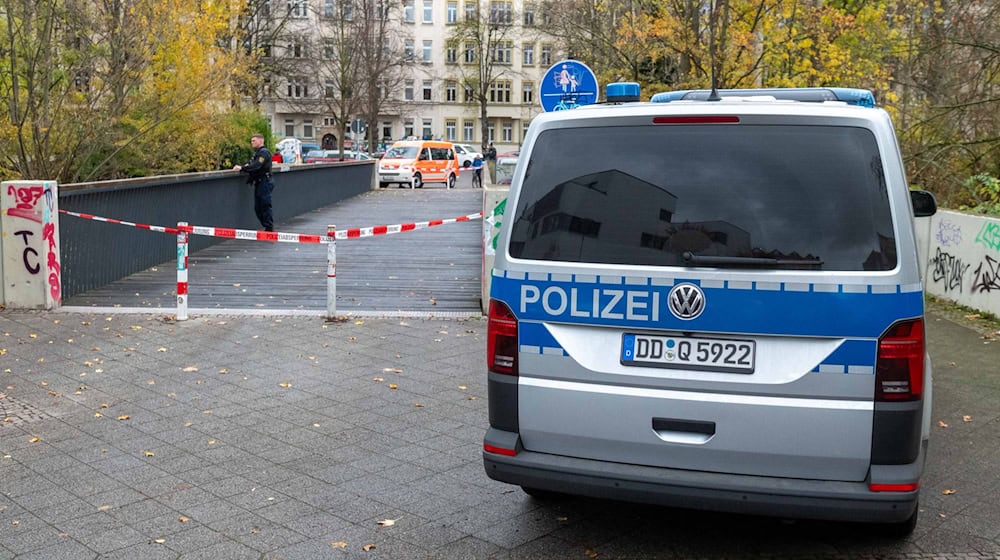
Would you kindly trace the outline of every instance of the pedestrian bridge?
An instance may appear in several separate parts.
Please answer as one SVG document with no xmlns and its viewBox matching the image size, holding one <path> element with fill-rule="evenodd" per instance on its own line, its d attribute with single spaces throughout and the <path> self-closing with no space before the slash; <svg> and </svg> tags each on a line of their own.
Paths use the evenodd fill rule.
<svg viewBox="0 0 1000 560">
<path fill-rule="evenodd" d="M 482 221 L 472 220 L 394 234 L 337 241 L 337 314 L 391 314 L 480 315 L 481 308 Z M 279 312 L 325 312 L 327 303 L 327 245 L 286 243 L 233 239 L 191 252 L 188 263 L 188 305 L 191 313 L 264 311 Z M 469 188 L 467 179 L 456 189 L 448 190 L 432 184 L 422 189 L 399 189 L 369 190 L 335 204 L 276 222 L 276 231 L 325 236 L 328 225 L 336 225 L 337 230 L 445 219 L 472 214 L 482 210 L 482 191 Z M 173 311 L 176 307 L 177 264 L 173 259 L 95 289 L 64 298 L 63 306 Z M 198 224 L 192 225 L 226 227 L 231 224 Z M 63 215 L 63 220 L 79 219 Z M 103 223 L 108 228 L 122 227 Z"/>
</svg>

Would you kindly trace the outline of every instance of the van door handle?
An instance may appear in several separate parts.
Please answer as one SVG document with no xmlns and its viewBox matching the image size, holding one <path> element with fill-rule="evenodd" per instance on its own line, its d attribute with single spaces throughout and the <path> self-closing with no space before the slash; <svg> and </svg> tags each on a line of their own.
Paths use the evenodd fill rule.
<svg viewBox="0 0 1000 560">
<path fill-rule="evenodd" d="M 652 428 L 657 437 L 666 442 L 690 444 L 705 444 L 716 434 L 716 422 L 680 419 L 660 418 L 653 417 L 652 422 Z"/>
</svg>

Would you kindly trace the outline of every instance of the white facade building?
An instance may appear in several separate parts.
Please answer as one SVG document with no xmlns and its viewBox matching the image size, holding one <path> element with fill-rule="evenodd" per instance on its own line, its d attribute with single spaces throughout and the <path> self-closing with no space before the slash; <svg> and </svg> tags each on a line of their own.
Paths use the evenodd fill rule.
<svg viewBox="0 0 1000 560">
<path fill-rule="evenodd" d="M 389 95 L 399 102 L 391 114 L 384 114 L 368 127 L 375 127 L 380 141 L 392 141 L 413 136 L 448 140 L 477 146 L 492 140 L 500 153 L 518 149 L 531 120 L 542 111 L 538 97 L 541 78 L 552 64 L 559 60 L 555 41 L 544 34 L 541 1 L 519 0 L 401 0 L 401 8 L 393 7 L 393 25 L 404 39 L 406 56 L 413 61 L 405 68 L 403 83 Z M 264 100 L 263 107 L 277 139 L 293 136 L 307 143 L 322 144 L 338 133 L 332 116 L 304 109 L 304 100 L 324 94 L 323 78 L 317 75 L 303 76 L 282 76 Z M 462 84 L 462 72 L 475 72 L 476 64 L 467 64 L 465 47 L 450 49 L 445 44 L 456 27 L 478 7 L 483 18 L 497 13 L 512 25 L 493 55 L 500 60 L 493 72 L 496 77 L 490 90 L 490 102 L 487 109 L 489 124 L 483 131 L 479 103 L 468 96 Z M 288 0 L 289 14 L 288 30 L 305 35 L 332 21 L 322 15 L 344 0 Z M 301 57 L 310 54 L 291 41 L 270 53 L 278 60 Z"/>
</svg>

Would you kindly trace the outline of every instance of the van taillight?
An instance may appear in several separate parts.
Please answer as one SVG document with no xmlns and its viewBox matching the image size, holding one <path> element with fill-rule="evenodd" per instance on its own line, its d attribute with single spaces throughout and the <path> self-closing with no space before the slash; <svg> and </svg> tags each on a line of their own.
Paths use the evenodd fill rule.
<svg viewBox="0 0 1000 560">
<path fill-rule="evenodd" d="M 497 300 L 491 299 L 488 314 L 487 341 L 487 366 L 489 371 L 496 373 L 517 376 L 518 372 L 517 359 L 518 346 L 517 337 L 517 319 L 506 304 Z"/>
<path fill-rule="evenodd" d="M 922 399 L 925 346 L 923 323 L 922 319 L 917 319 L 899 322 L 891 326 L 880 339 L 876 364 L 876 389 L 875 400 L 884 402 L 913 401 Z"/>
</svg>

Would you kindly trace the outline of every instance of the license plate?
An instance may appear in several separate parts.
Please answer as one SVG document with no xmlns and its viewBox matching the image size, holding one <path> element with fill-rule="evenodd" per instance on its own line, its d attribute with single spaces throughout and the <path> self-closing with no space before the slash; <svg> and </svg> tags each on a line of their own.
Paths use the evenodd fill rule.
<svg viewBox="0 0 1000 560">
<path fill-rule="evenodd" d="M 753 373 L 755 365 L 755 341 L 681 336 L 658 336 L 627 333 L 623 335 L 620 360 L 623 365 L 650 367 L 673 368 L 736 373 Z"/>
</svg>

